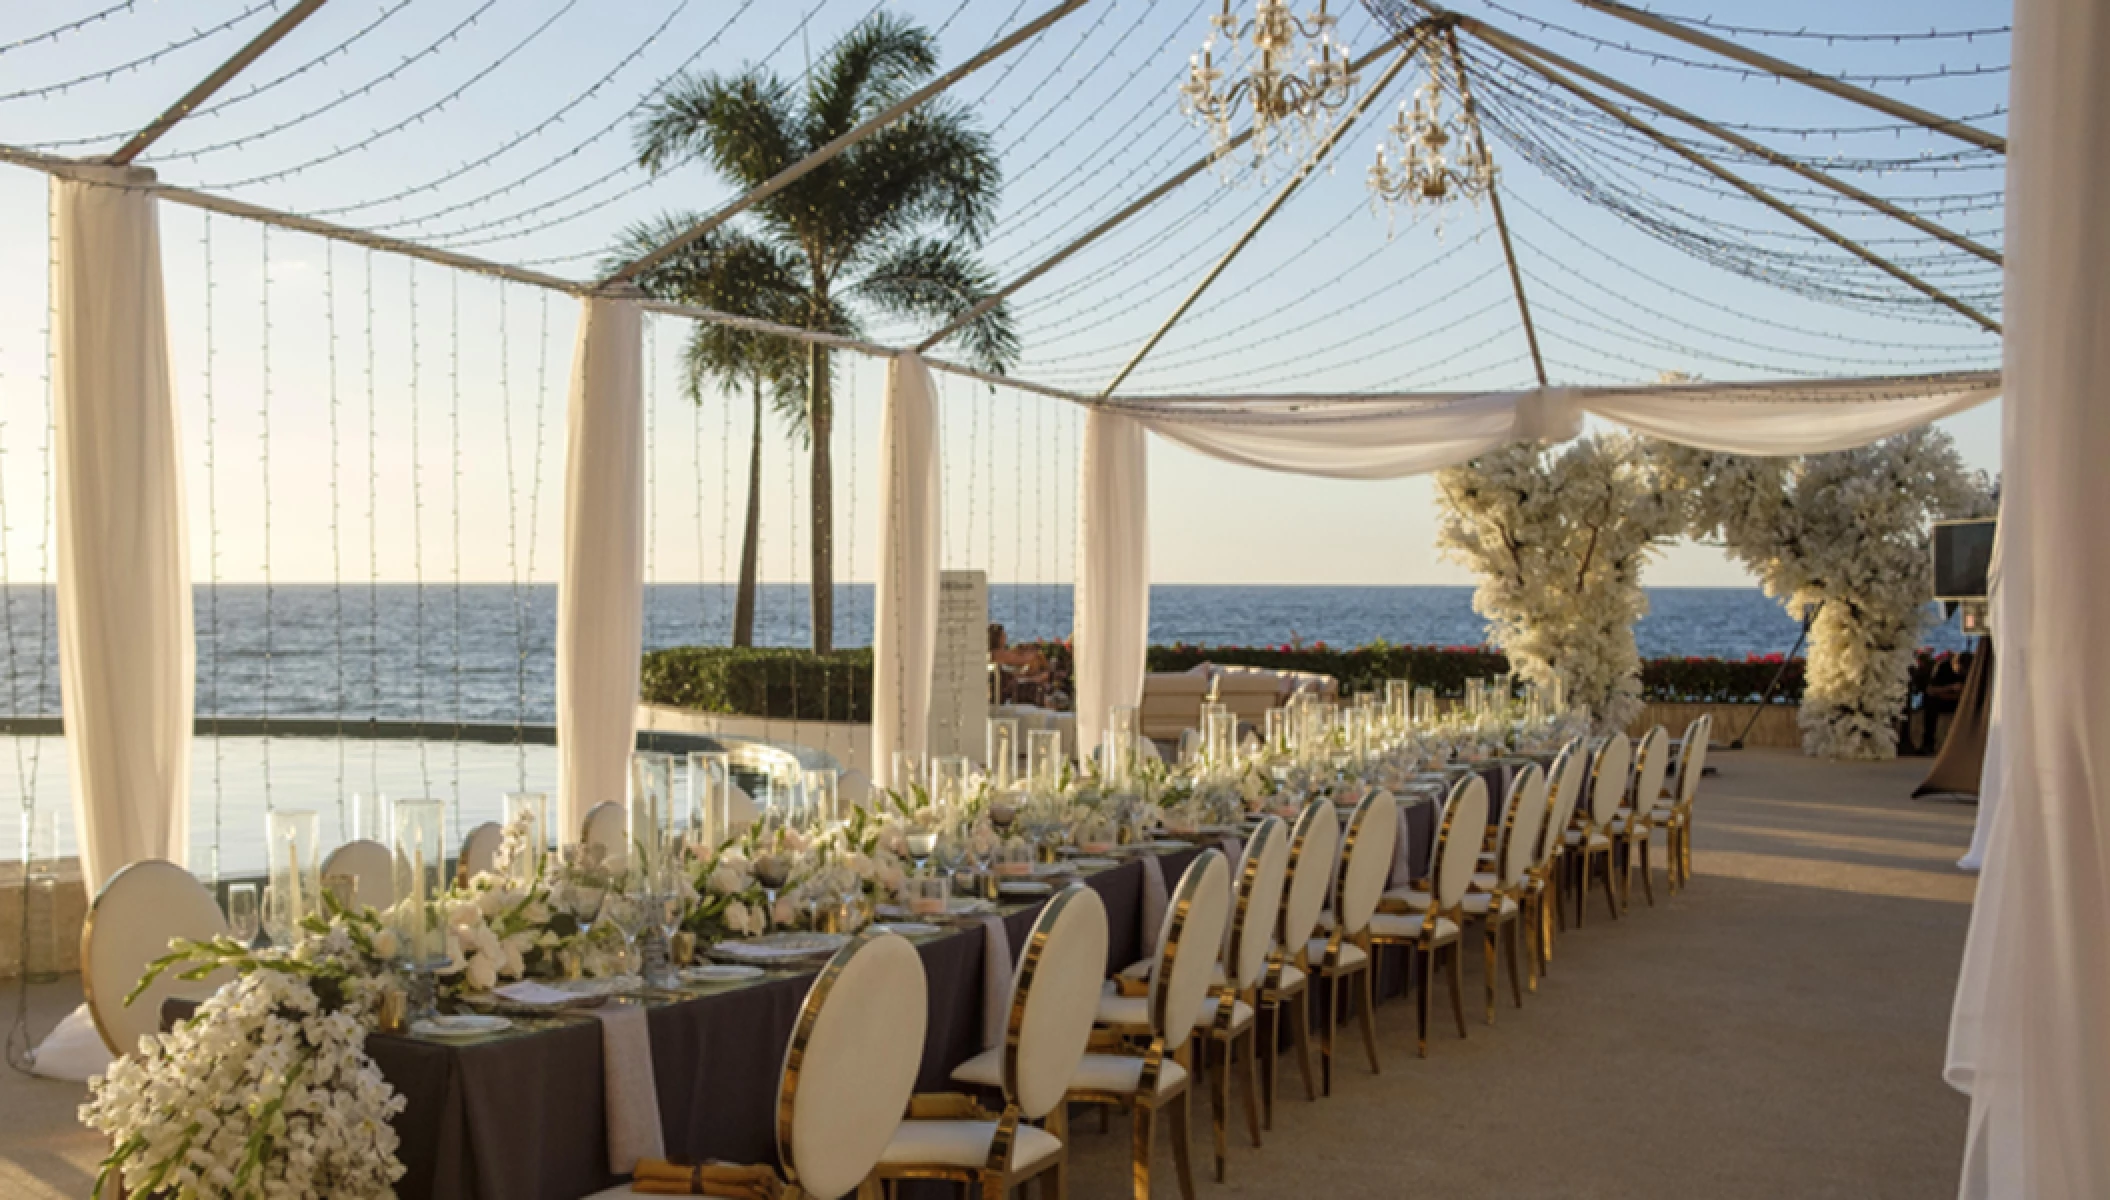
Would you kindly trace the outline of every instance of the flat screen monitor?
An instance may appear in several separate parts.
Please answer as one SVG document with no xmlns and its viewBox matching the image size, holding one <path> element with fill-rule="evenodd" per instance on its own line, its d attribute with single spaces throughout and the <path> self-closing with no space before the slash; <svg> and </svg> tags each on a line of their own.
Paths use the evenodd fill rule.
<svg viewBox="0 0 2110 1200">
<path fill-rule="evenodd" d="M 1933 572 L 1935 598 L 1946 601 L 1982 600 L 1988 596 L 1988 574 L 1992 555 L 1996 518 L 1936 522 L 1933 529 Z"/>
</svg>

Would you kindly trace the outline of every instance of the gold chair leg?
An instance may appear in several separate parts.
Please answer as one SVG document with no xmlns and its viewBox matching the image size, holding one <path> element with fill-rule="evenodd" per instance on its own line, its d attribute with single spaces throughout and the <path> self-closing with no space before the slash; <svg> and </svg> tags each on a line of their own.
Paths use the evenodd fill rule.
<svg viewBox="0 0 2110 1200">
<path fill-rule="evenodd" d="M 1420 979 L 1417 988 L 1418 1056 L 1425 1059 L 1428 1053 L 1428 1036 L 1431 991 L 1434 985 L 1435 950 L 1424 942 L 1419 948 L 1421 963 Z"/>
<path fill-rule="evenodd" d="M 1582 929 L 1585 923 L 1587 887 L 1592 856 L 1586 843 L 1580 850 L 1566 882 L 1573 888 L 1575 900 L 1575 928 Z"/>
<path fill-rule="evenodd" d="M 1521 909 L 1515 919 L 1504 923 L 1507 939 L 1507 960 L 1514 1006 L 1520 1010 L 1523 1006 L 1523 987 L 1519 967 L 1519 943 L 1525 935 Z"/>
<path fill-rule="evenodd" d="M 1319 1097 L 1313 1067 L 1310 1041 L 1311 1021 L 1311 1001 L 1314 985 L 1308 978 L 1303 988 L 1297 993 L 1291 1015 L 1293 1038 L 1301 1076 L 1309 1101 L 1316 1101 Z"/>
<path fill-rule="evenodd" d="M 1233 1040 L 1218 1041 L 1212 1037 L 1209 1044 L 1222 1046 L 1223 1058 L 1211 1081 L 1210 1092 L 1215 1173 L 1215 1182 L 1222 1183 L 1226 1180 L 1228 1144 L 1227 1121 Z M 1208 1057 L 1205 1049 L 1203 1057 Z"/>
<path fill-rule="evenodd" d="M 1497 941 L 1499 929 L 1491 912 L 1483 921 L 1483 984 L 1486 1024 L 1491 1026 L 1495 1023 L 1496 989 L 1498 980 L 1497 959 Z"/>
<path fill-rule="evenodd" d="M 1259 1125 L 1271 1131 L 1276 1079 L 1279 1065 L 1279 1042 L 1282 1001 L 1278 1001 L 1260 1006 L 1255 1017 L 1255 1056 L 1260 1061 L 1256 1065 L 1260 1074 L 1259 1095 Z M 1265 1054 L 1259 1054 L 1259 1048 L 1265 1046 Z"/>
<path fill-rule="evenodd" d="M 1246 1051 L 1240 1076 L 1243 1099 L 1247 1115 L 1248 1131 L 1253 1147 L 1257 1149 L 1262 1146 L 1262 1123 L 1258 1092 L 1257 1074 L 1260 1046 L 1257 1022 L 1248 1028 L 1246 1039 Z M 1234 1054 L 1237 1047 L 1234 1040 Z"/>
<path fill-rule="evenodd" d="M 1168 1132 L 1171 1138 L 1177 1179 L 1182 1200 L 1194 1200 L 1195 1193 L 1191 1162 L 1191 1105 L 1193 1090 L 1191 1085 L 1179 1092 L 1171 1102 L 1172 1118 Z"/>
<path fill-rule="evenodd" d="M 1360 1003 L 1361 1007 L 1360 1022 L 1372 1075 L 1380 1073 L 1374 1010 L 1374 998 L 1375 953 L 1373 948 L 1371 957 L 1360 973 L 1362 994 Z"/>
<path fill-rule="evenodd" d="M 1462 935 L 1451 943 L 1449 980 L 1454 1015 L 1461 1040 L 1467 1037 L 1467 1029 L 1464 1014 L 1462 994 L 1462 958 L 1463 940 Z"/>
<path fill-rule="evenodd" d="M 1652 838 L 1645 834 L 1640 840 L 1639 850 L 1641 878 L 1645 897 L 1650 908 L 1655 906 L 1652 882 L 1652 867 L 1651 844 Z"/>
<path fill-rule="evenodd" d="M 1063 1150 L 1058 1153 L 1055 1161 L 1041 1177 L 1040 1193 L 1043 1200 L 1068 1200 L 1067 1181 L 1067 1145 Z"/>
<path fill-rule="evenodd" d="M 1132 1181 L 1133 1200 L 1151 1200 L 1151 1171 L 1154 1149 L 1155 1107 L 1139 1097 L 1133 1108 Z"/>
<path fill-rule="evenodd" d="M 1334 1062 L 1335 1042 L 1339 1006 L 1342 990 L 1340 977 L 1336 975 L 1328 978 L 1327 996 L 1324 1003 L 1325 1019 L 1322 1029 L 1320 1052 L 1321 1095 L 1330 1097 Z"/>
<path fill-rule="evenodd" d="M 1607 904 L 1613 919 L 1617 920 L 1620 916 L 1620 908 L 1616 897 L 1612 875 L 1612 855 L 1608 847 L 1604 856 L 1604 870 L 1602 876 Z"/>
</svg>

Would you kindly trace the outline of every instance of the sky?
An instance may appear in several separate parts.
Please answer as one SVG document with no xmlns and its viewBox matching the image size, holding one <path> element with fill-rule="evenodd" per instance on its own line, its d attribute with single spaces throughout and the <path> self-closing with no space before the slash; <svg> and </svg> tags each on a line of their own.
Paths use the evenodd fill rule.
<svg viewBox="0 0 2110 1200">
<path fill-rule="evenodd" d="M 553 580 L 560 550 L 564 392 L 578 305 L 568 297 L 164 204 L 164 266 L 196 577 L 237 581 Z M 648 176 L 631 159 L 639 102 L 677 72 L 734 72 L 756 63 L 792 79 L 873 6 L 866 0 L 669 0 L 613 5 L 561 0 L 335 0 L 293 33 L 146 156 L 165 181 L 585 279 L 627 224 L 667 211 L 708 211 L 733 194 L 700 165 Z M 1519 146 L 1490 124 L 1519 259 L 1554 382 L 1633 382 L 1677 370 L 1712 379 L 1874 374 L 1998 365 L 1998 340 L 1943 310 L 1895 302 L 1898 289 L 1761 208 L 1641 155 L 1469 55 L 1485 100 L 1540 140 Z M 1124 392 L 1480 390 L 1528 385 L 1532 369 L 1487 211 L 1459 204 L 1437 221 L 1372 211 L 1362 176 L 1407 82 L 1394 87 L 1124 386 Z M 1001 217 L 982 254 L 1000 278 L 1011 278 L 1208 147 L 1177 107 L 1176 87 L 1215 4 L 1097 0 L 954 90 L 990 131 L 1007 179 Z M 1427 479 L 1351 484 L 1259 472 L 1154 443 L 1150 503 L 1153 575 L 1158 582 L 1406 584 L 1471 582 L 1433 549 L 1437 515 Z M 1832 155 L 1835 170 L 1999 246 L 1998 163 L 1806 89 L 1676 60 L 1706 56 L 1554 0 L 1474 1 L 1460 8 L 1794 152 Z M 0 143 L 81 155 L 107 152 L 263 27 L 286 0 L 89 0 L 0 10 Z M 1208 172 L 1017 295 L 1022 377 L 1096 393 L 1275 192 L 1282 167 L 1267 180 Z M 946 565 L 985 568 L 997 583 L 1071 578 L 1080 409 L 1059 401 L 941 376 Z M 733 575 L 750 418 L 743 398 L 686 396 L 678 366 L 684 321 L 648 323 L 648 578 L 669 582 Z M 8 582 L 49 577 L 45 490 L 46 187 L 39 173 L 0 165 L 0 543 Z M 1852 72 L 1918 105 L 2004 129 L 2007 37 L 1829 41 L 1745 32 L 1737 37 L 1814 68 Z M 837 470 L 840 575 L 870 580 L 882 363 L 844 362 Z M 1863 33 L 2005 26 L 2005 4 L 1785 1 L 1764 7 L 1765 27 Z M 803 465 L 772 423 L 764 468 L 764 578 L 806 578 Z M 1811 202 L 1827 221 L 1976 298 L 1997 291 L 1997 271 L 1831 199 Z M 1731 231 L 1794 278 L 1835 283 L 1860 298 L 1833 303 L 1722 270 L 1637 229 L 1646 220 Z M 1035 0 L 891 4 L 939 32 L 944 60 L 958 61 L 1041 9 Z M 1648 571 L 1653 585 L 1745 585 L 1749 577 L 1716 548 L 1681 544 Z M 1944 422 L 1970 466 L 1998 468 L 1998 402 Z M 1341 6 L 1343 38 L 1360 53 L 1384 36 L 1365 9 Z M 874 319 L 867 336 L 897 346 L 928 331 Z M 1562 183 L 1544 148 L 1562 145 L 1587 178 Z M 1635 207 L 1628 221 L 1575 193 L 1592 188 Z M 1737 166 L 1770 187 L 1784 183 L 1769 167 Z"/>
</svg>

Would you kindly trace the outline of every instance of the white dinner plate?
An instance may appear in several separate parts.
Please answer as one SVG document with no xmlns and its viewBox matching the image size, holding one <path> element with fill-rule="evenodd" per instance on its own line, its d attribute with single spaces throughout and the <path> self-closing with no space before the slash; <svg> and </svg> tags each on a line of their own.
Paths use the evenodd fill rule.
<svg viewBox="0 0 2110 1200">
<path fill-rule="evenodd" d="M 713 956 L 755 963 L 789 962 L 829 955 L 849 941 L 848 937 L 840 934 L 808 932 L 788 932 L 747 939 L 720 942 L 710 950 Z"/>
<path fill-rule="evenodd" d="M 757 978 L 764 974 L 763 970 L 756 966 L 740 964 L 718 964 L 714 963 L 694 966 L 681 970 L 680 977 L 687 983 L 723 983 L 743 981 Z"/>
<path fill-rule="evenodd" d="M 1077 870 L 1101 870 L 1115 867 L 1120 865 L 1118 860 L 1106 857 L 1087 857 L 1072 858 L 1070 865 Z"/>
<path fill-rule="evenodd" d="M 508 1018 L 482 1014 L 458 1014 L 437 1016 L 413 1022 L 409 1032 L 421 1037 L 435 1039 L 465 1038 L 488 1035 L 511 1027 L 512 1023 Z"/>
<path fill-rule="evenodd" d="M 930 936 L 942 932 L 938 926 L 923 922 L 909 921 L 894 921 L 874 924 L 873 929 L 906 937 Z"/>
<path fill-rule="evenodd" d="M 1049 895 L 1053 889 L 1051 884 L 1045 882 L 1029 880 L 1013 880 L 1000 883 L 998 888 L 1002 894 L 1009 896 L 1035 897 Z"/>
</svg>

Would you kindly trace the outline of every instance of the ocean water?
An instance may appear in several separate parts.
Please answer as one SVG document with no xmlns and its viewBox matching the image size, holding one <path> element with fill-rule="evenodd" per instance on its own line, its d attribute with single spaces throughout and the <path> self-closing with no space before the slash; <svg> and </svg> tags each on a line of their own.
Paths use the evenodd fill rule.
<svg viewBox="0 0 2110 1200">
<path fill-rule="evenodd" d="M 286 717 L 346 717 L 545 724 L 554 720 L 554 586 L 392 586 L 226 585 L 196 592 L 198 713 Z M 1486 623 L 1473 611 L 1468 587 L 1155 585 L 1151 602 L 1151 641 L 1225 645 L 1316 643 L 1345 647 L 1381 639 L 1398 644 L 1477 645 L 1486 641 Z M 1651 588 L 1649 613 L 1635 630 L 1644 657 L 1786 653 L 1796 641 L 1798 625 L 1757 589 Z M 0 636 L 0 673 L 7 680 L 3 715 L 55 714 L 60 706 L 50 589 L 10 585 Z M 727 585 L 663 585 L 646 590 L 646 648 L 723 643 L 729 639 L 734 590 Z M 1004 625 L 1012 640 L 1069 636 L 1072 598 L 1068 585 L 995 585 L 990 588 L 990 620 Z M 761 588 L 756 640 L 763 645 L 803 646 L 811 636 L 805 586 L 774 583 Z M 837 588 L 837 643 L 844 646 L 869 645 L 873 591 L 868 583 Z M 1946 650 L 1963 647 L 1953 619 L 1929 630 L 1926 643 Z"/>
</svg>

